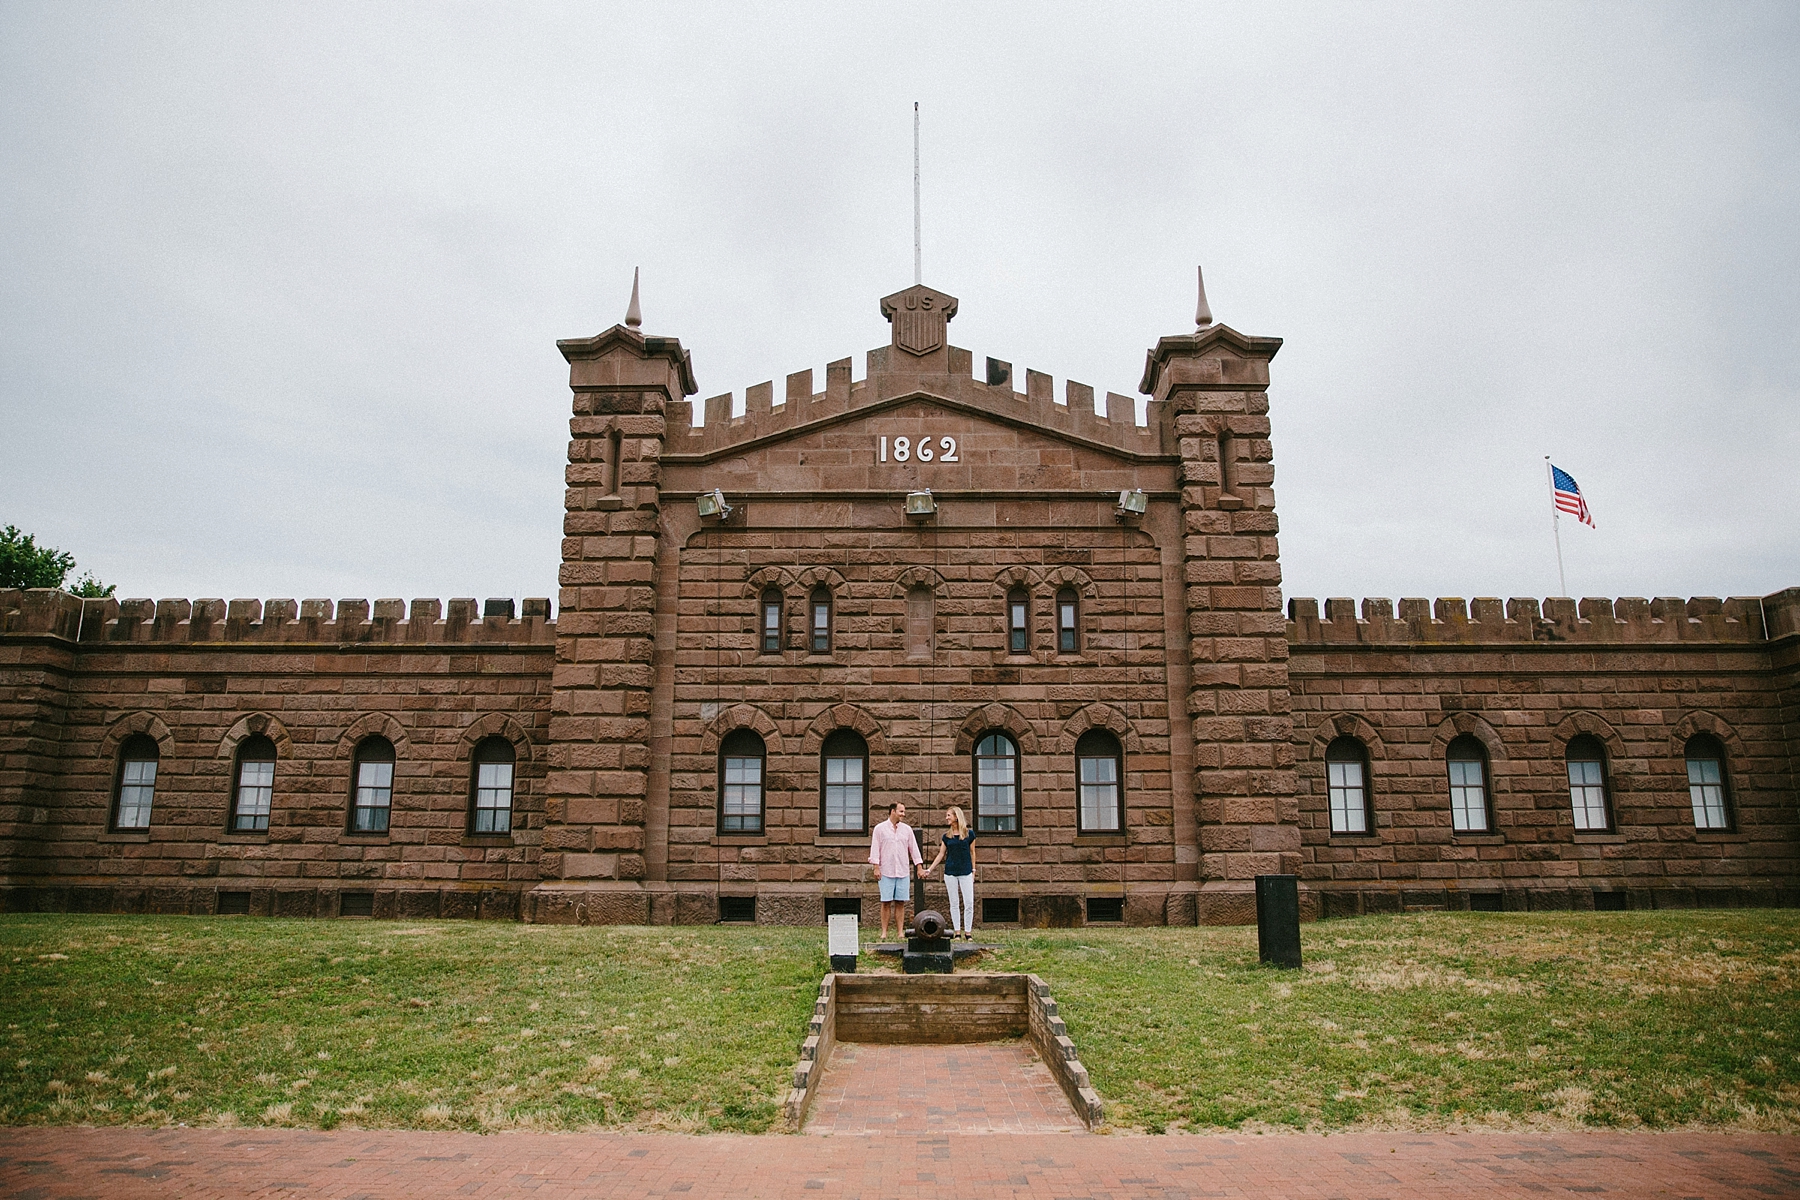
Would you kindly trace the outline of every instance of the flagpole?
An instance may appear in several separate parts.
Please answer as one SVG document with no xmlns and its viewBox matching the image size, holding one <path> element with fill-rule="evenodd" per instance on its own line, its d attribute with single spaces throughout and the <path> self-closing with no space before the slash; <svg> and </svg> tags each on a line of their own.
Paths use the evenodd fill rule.
<svg viewBox="0 0 1800 1200">
<path fill-rule="evenodd" d="M 915 222 L 915 286 L 922 284 L 921 225 L 920 204 L 920 147 L 919 104 L 915 100 L 915 147 L 914 196 Z"/>
<path fill-rule="evenodd" d="M 1544 459 L 1546 467 L 1546 479 L 1551 492 L 1553 521 L 1553 536 L 1555 541 L 1561 594 L 1567 597 L 1568 593 L 1560 543 L 1560 516 L 1556 502 L 1554 477 L 1549 456 L 1545 455 Z"/>
</svg>

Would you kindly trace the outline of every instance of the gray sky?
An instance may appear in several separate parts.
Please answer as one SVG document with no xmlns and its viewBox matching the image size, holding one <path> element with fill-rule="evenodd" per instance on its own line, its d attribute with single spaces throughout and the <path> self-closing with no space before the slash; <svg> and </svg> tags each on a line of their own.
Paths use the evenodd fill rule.
<svg viewBox="0 0 1800 1200">
<path fill-rule="evenodd" d="M 632 267 L 643 267 L 646 331 L 681 337 L 707 396 L 774 378 L 886 343 L 876 299 L 911 283 L 911 102 L 924 104 L 925 281 L 961 299 L 951 338 L 976 353 L 1132 394 L 1155 338 L 1192 329 L 1194 263 L 1204 262 L 1215 316 L 1245 333 L 1284 337 L 1271 394 L 1288 595 L 1539 595 L 1557 592 L 1543 454 L 1579 478 L 1600 528 L 1562 527 L 1574 595 L 1757 594 L 1800 583 L 1800 7 L 1790 5 L 1292 5 L 868 7 L 8 3 L 0 16 L 0 513 L 135 597 L 555 595 L 568 393 L 555 338 L 590 335 L 622 319 Z"/>
</svg>

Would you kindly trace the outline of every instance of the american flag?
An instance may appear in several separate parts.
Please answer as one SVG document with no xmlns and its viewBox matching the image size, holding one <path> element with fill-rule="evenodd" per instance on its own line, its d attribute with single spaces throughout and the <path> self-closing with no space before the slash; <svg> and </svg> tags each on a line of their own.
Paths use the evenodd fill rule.
<svg viewBox="0 0 1800 1200">
<path fill-rule="evenodd" d="M 1576 480 L 1570 475 L 1552 464 L 1551 468 L 1555 508 L 1573 515 L 1590 527 L 1596 527 Z"/>
</svg>

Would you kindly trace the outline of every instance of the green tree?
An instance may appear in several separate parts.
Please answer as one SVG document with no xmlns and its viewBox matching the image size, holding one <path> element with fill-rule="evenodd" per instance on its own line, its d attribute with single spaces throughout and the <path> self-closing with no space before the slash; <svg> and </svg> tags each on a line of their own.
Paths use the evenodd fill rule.
<svg viewBox="0 0 1800 1200">
<path fill-rule="evenodd" d="M 9 525 L 0 530 L 0 588 L 60 588 L 76 565 L 72 554 L 36 545 L 33 535 L 23 533 L 16 526 Z M 74 595 L 90 598 L 111 597 L 116 585 L 104 584 L 85 572 L 70 590 Z"/>
</svg>

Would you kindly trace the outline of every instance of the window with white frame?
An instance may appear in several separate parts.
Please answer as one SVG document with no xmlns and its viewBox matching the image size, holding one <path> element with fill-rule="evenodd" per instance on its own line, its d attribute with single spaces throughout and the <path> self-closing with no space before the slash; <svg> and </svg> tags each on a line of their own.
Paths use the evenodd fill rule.
<svg viewBox="0 0 1800 1200">
<path fill-rule="evenodd" d="M 1566 764 L 1574 826 L 1577 831 L 1604 832 L 1611 828 L 1606 782 L 1604 748 L 1598 740 L 1590 735 L 1580 735 L 1569 742 L 1566 752 Z"/>
<path fill-rule="evenodd" d="M 511 741 L 501 736 L 490 736 L 478 744 L 473 755 L 473 790 L 470 831 L 479 834 L 504 834 L 512 831 L 516 753 Z"/>
<path fill-rule="evenodd" d="M 250 832 L 265 831 L 269 828 L 276 760 L 276 746 L 264 735 L 253 735 L 242 742 L 238 750 L 233 792 L 232 812 L 229 827 L 233 832 Z"/>
<path fill-rule="evenodd" d="M 1365 746 L 1357 739 L 1348 735 L 1335 738 L 1326 749 L 1326 763 L 1328 795 L 1331 830 L 1332 834 L 1365 834 L 1371 832 L 1368 767 Z"/>
<path fill-rule="evenodd" d="M 978 739 L 974 754 L 976 828 L 980 832 L 1017 832 L 1019 828 L 1019 756 L 1016 744 L 1005 733 L 991 732 Z"/>
<path fill-rule="evenodd" d="M 117 830 L 133 830 L 149 828 L 159 761 L 159 748 L 154 738 L 140 733 L 126 739 L 120 750 L 120 762 L 114 806 L 113 827 Z"/>
<path fill-rule="evenodd" d="M 1078 831 L 1082 833 L 1117 833 L 1121 828 L 1123 771 L 1122 766 L 1122 749 L 1117 738 L 1105 729 L 1090 729 L 1081 736 L 1076 745 L 1078 791 Z"/>
<path fill-rule="evenodd" d="M 1727 830 L 1732 827 L 1723 746 L 1716 738 L 1709 734 L 1698 734 L 1688 740 L 1685 752 L 1687 775 L 1695 828 L 1702 830 Z"/>
<path fill-rule="evenodd" d="M 370 737 L 358 744 L 355 757 L 353 801 L 349 829 L 351 833 L 385 833 L 389 830 L 395 762 L 395 753 L 391 743 L 381 737 Z"/>
<path fill-rule="evenodd" d="M 719 775 L 719 832 L 729 834 L 762 833 L 764 825 L 764 776 L 765 748 L 762 738 L 752 730 L 740 728 L 729 734 L 721 745 Z"/>
<path fill-rule="evenodd" d="M 1450 743 L 1447 754 L 1453 830 L 1465 833 L 1487 833 L 1490 829 L 1488 798 L 1487 760 L 1485 750 L 1480 741 L 1472 736 L 1464 734 Z"/>
<path fill-rule="evenodd" d="M 868 750 L 865 740 L 853 730 L 839 729 L 826 738 L 822 747 L 821 808 L 821 830 L 826 833 L 861 833 L 867 830 L 867 778 Z"/>
</svg>

